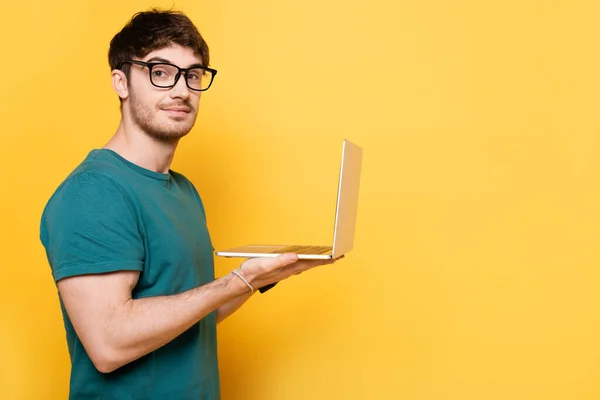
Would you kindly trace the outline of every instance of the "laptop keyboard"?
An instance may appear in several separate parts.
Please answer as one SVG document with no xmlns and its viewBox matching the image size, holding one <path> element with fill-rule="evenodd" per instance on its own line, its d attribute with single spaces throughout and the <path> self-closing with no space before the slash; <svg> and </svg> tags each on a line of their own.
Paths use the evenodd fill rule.
<svg viewBox="0 0 600 400">
<path fill-rule="evenodd" d="M 290 246 L 286 248 L 281 249 L 272 253 L 286 253 L 307 254 L 322 254 L 333 249 L 331 246 L 298 246 Z"/>
</svg>

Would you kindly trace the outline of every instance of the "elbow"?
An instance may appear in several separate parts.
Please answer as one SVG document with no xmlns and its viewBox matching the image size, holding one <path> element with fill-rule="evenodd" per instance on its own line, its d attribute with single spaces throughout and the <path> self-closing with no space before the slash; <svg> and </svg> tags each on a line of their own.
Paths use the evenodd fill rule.
<svg viewBox="0 0 600 400">
<path fill-rule="evenodd" d="M 100 373 L 107 374 L 112 372 L 116 370 L 127 363 L 118 357 L 118 352 L 107 346 L 103 347 L 97 347 L 88 352 L 88 354 L 94 366 Z"/>
<path fill-rule="evenodd" d="M 91 362 L 97 371 L 103 374 L 109 374 L 140 357 L 135 353 L 135 349 L 127 346 L 120 340 L 111 335 L 97 333 L 96 335 L 91 335 L 86 337 L 81 341 L 86 352 Z"/>
<path fill-rule="evenodd" d="M 103 374 L 107 374 L 112 372 L 119 368 L 121 366 L 116 363 L 110 360 L 98 359 L 94 360 L 93 358 L 92 360 L 93 364 L 98 371 Z"/>
</svg>

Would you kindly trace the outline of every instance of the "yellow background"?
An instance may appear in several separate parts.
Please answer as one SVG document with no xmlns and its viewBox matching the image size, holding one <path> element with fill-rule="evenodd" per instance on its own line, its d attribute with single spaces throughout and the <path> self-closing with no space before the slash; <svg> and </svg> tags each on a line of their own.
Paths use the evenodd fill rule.
<svg viewBox="0 0 600 400">
<path fill-rule="evenodd" d="M 356 246 L 343 262 L 296 277 L 250 303 L 218 328 L 223 399 L 545 399 L 600 399 L 600 189 L 600 110 L 599 3 L 593 0 L 519 1 L 418 0 L 176 1 L 174 6 L 187 12 L 210 44 L 212 65 L 220 71 L 212 88 L 203 96 L 198 123 L 181 144 L 173 168 L 186 174 L 196 184 L 206 204 L 214 245 L 219 248 L 257 241 L 328 243 L 331 239 L 341 141 L 345 137 L 365 147 Z M 41 210 L 55 188 L 92 148 L 101 147 L 115 130 L 119 117 L 117 97 L 111 90 L 106 56 L 110 39 L 135 12 L 153 5 L 172 6 L 170 1 L 4 1 L 1 10 L 2 63 L 0 83 L 1 236 L 0 323 L 0 399 L 66 399 L 69 365 L 57 295 L 37 232 Z M 217 259 L 217 273 L 222 276 L 236 266 L 238 261 Z"/>
</svg>

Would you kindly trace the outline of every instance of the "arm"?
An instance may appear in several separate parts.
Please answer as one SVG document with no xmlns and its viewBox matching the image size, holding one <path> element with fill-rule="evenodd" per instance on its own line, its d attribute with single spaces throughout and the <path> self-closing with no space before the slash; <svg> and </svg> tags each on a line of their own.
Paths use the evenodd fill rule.
<svg viewBox="0 0 600 400">
<path fill-rule="evenodd" d="M 59 293 L 76 332 L 93 363 L 100 372 L 108 373 L 151 352 L 169 342 L 210 313 L 221 308 L 216 314 L 221 320 L 234 311 L 249 297 L 247 286 L 235 275 L 229 274 L 210 283 L 176 295 L 136 299 L 132 299 L 131 293 L 138 280 L 139 271 L 120 271 L 105 274 L 83 275 L 58 280 Z M 290 276 L 331 261 L 298 261 L 297 255 L 286 255 L 275 258 L 246 260 L 239 269 L 255 288 L 285 279 Z"/>
<path fill-rule="evenodd" d="M 229 301 L 217 309 L 217 323 L 221 322 L 232 314 L 236 311 L 248 300 L 249 300 L 252 295 L 246 292 L 242 295 L 235 298 Z"/>
<path fill-rule="evenodd" d="M 246 301 L 250 299 L 251 295 L 249 293 L 238 297 L 230 301 L 224 305 L 220 307 L 217 311 L 217 323 L 221 322 L 232 314 L 240 308 Z M 279 282 L 274 282 L 274 283 L 264 286 L 259 287 L 258 290 L 263 293 L 269 290 Z"/>
<path fill-rule="evenodd" d="M 139 271 L 120 271 L 106 274 L 84 275 L 63 279 L 58 282 L 59 291 L 65 307 L 78 336 L 95 366 L 101 372 L 110 372 L 166 344 L 223 304 L 247 292 L 247 288 L 243 282 L 237 282 L 234 275 L 229 275 L 202 286 L 176 295 L 155 297 L 140 299 L 132 299 L 131 293 L 138 280 Z"/>
</svg>

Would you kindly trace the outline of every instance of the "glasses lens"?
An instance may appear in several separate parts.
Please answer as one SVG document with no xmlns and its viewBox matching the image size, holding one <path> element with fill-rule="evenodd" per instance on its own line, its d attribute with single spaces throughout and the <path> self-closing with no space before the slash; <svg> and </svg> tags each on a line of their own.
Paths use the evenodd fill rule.
<svg viewBox="0 0 600 400">
<path fill-rule="evenodd" d="M 187 73 L 187 80 L 188 84 L 192 89 L 197 90 L 206 90 L 210 85 L 213 78 L 211 71 L 204 70 L 203 68 L 191 68 Z"/>
<path fill-rule="evenodd" d="M 157 86 L 162 87 L 166 87 L 173 86 L 175 82 L 175 79 L 178 73 L 178 69 L 172 65 L 164 64 L 155 64 L 152 68 L 151 75 L 150 73 L 152 83 Z"/>
</svg>

